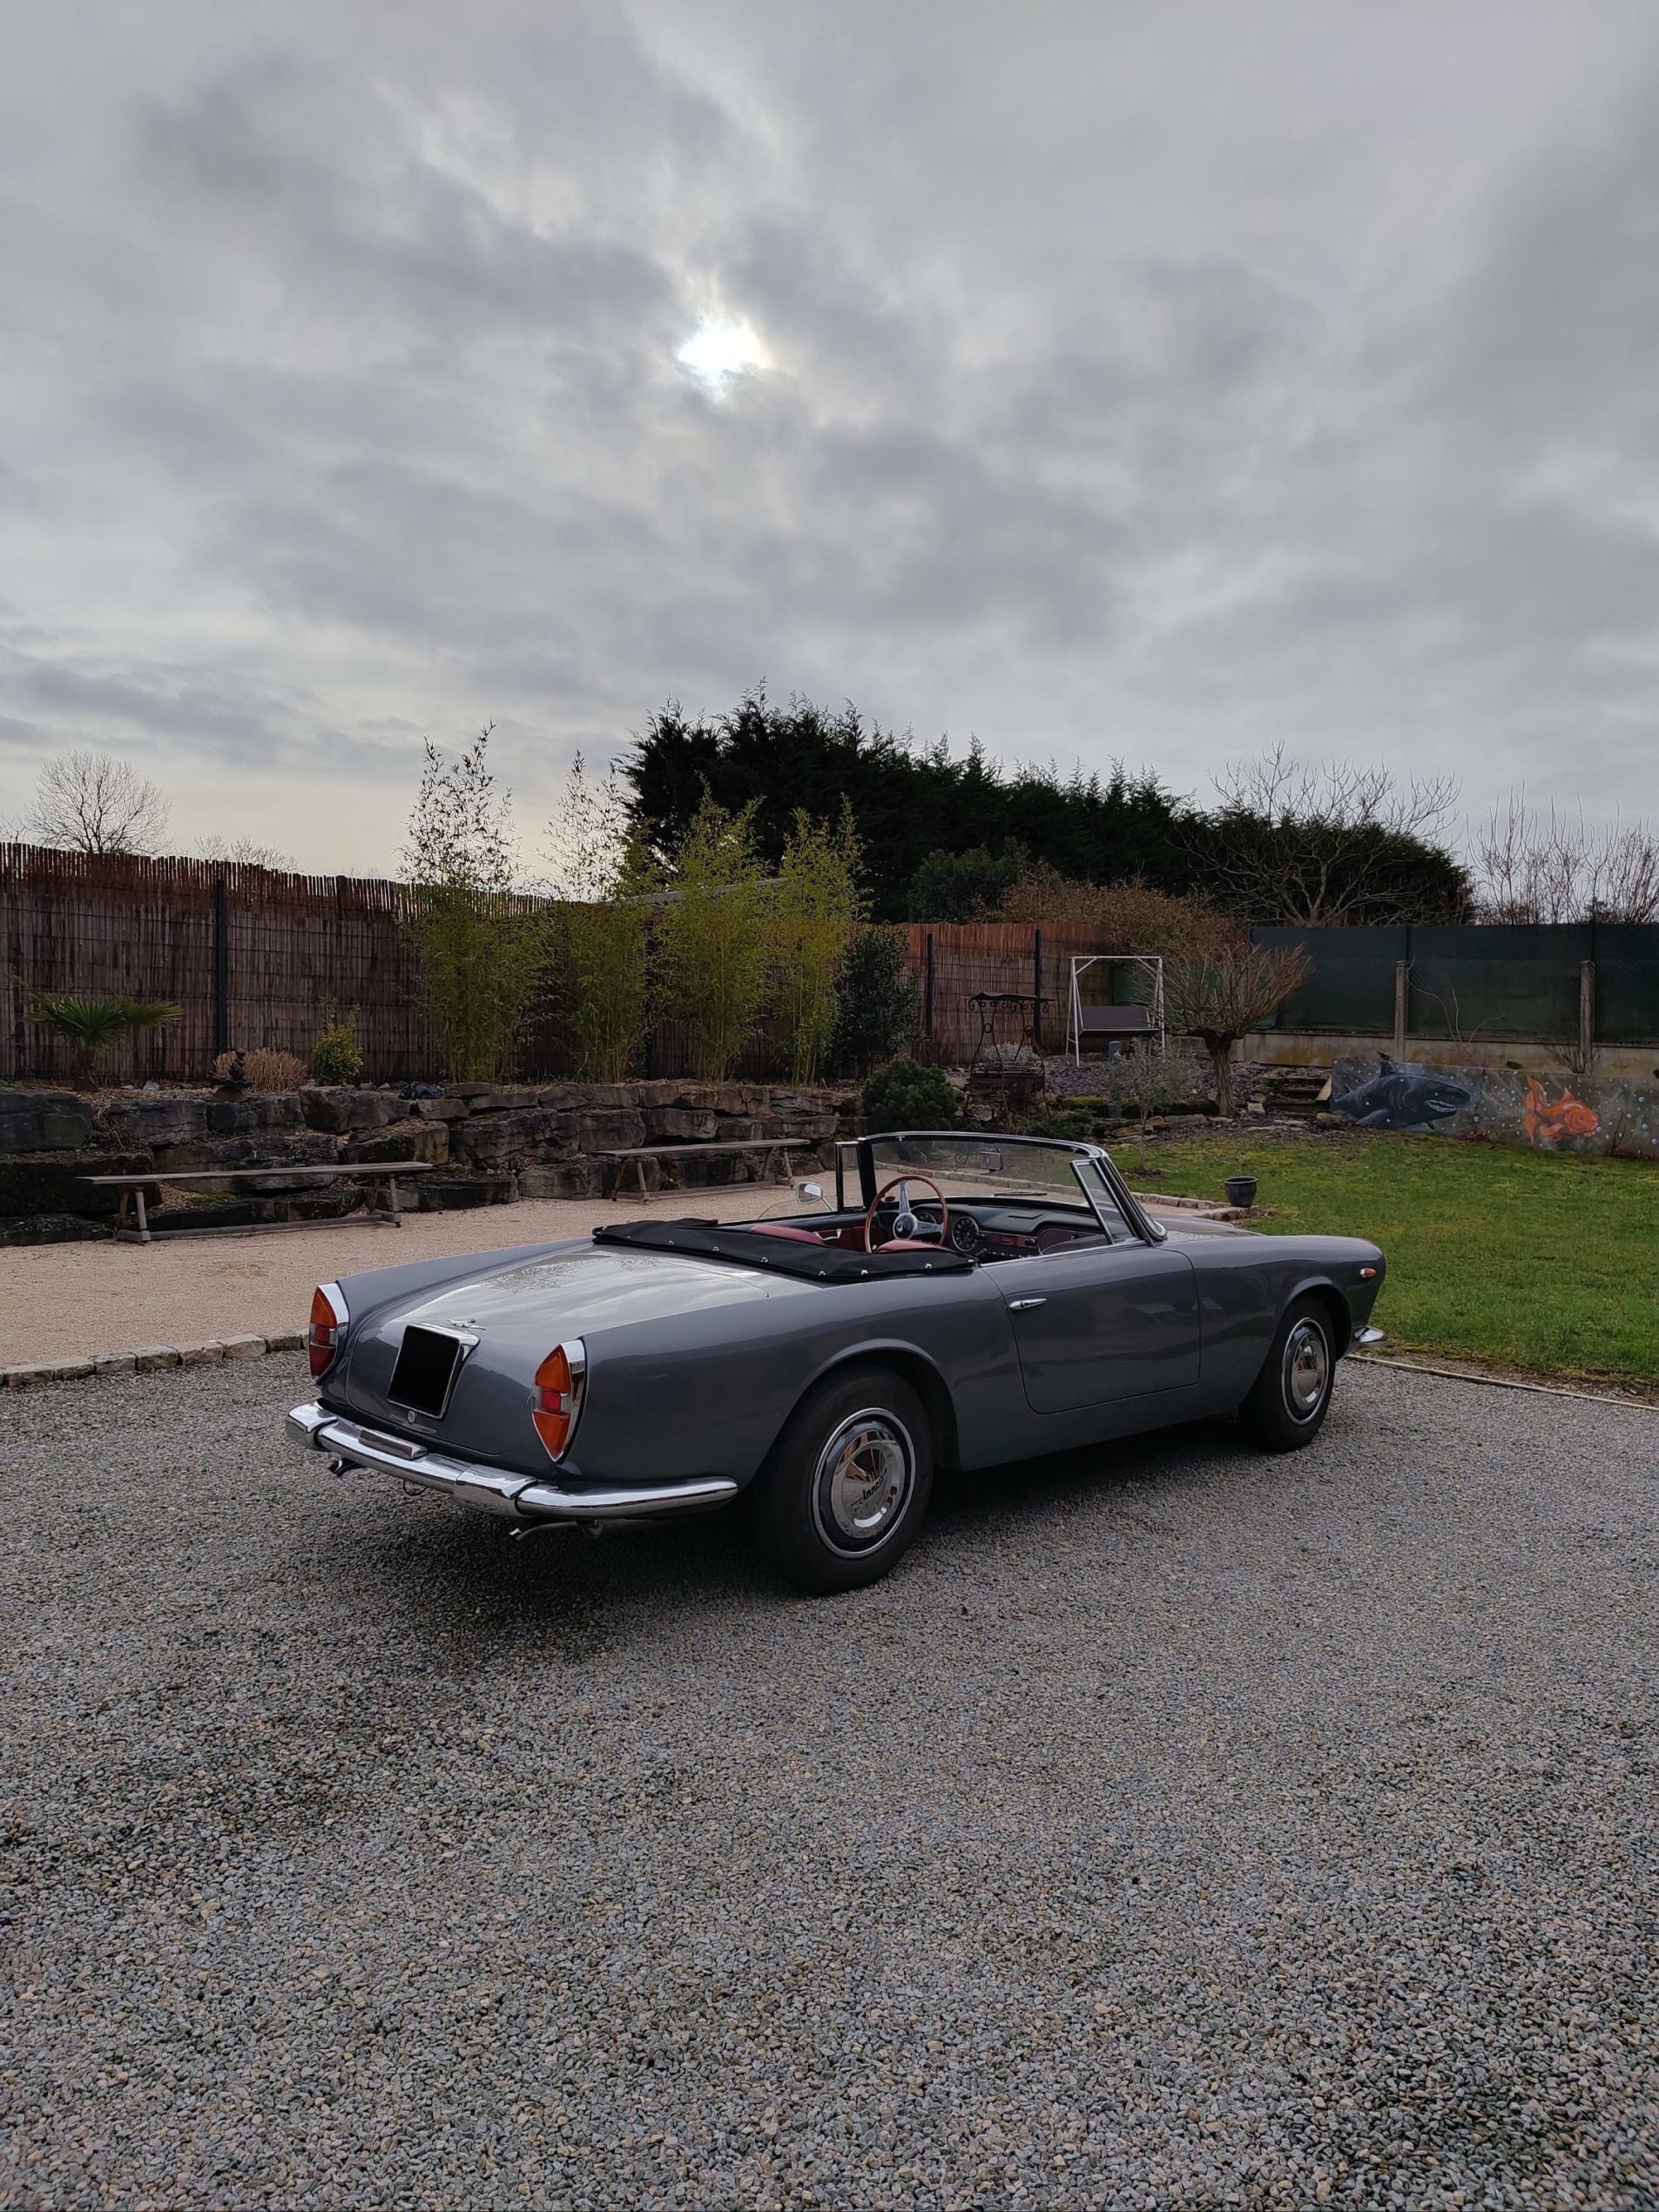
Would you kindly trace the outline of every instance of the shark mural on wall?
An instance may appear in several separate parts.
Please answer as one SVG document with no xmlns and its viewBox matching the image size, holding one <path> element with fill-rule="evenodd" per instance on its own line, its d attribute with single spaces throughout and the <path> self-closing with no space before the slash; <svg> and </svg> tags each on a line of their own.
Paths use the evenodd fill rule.
<svg viewBox="0 0 1659 2212">
<path fill-rule="evenodd" d="M 1381 1063 L 1378 1072 L 1356 1088 L 1331 1099 L 1332 1109 L 1362 1126 L 1401 1130 L 1416 1130 L 1432 1127 L 1468 1109 L 1475 1104 L 1475 1090 L 1454 1074 L 1412 1063 Z"/>
<path fill-rule="evenodd" d="M 1548 1151 L 1615 1153 L 1625 1157 L 1659 1158 L 1659 1085 L 1621 1076 L 1549 1077 L 1508 1068 L 1467 1067 L 1442 1069 L 1417 1062 L 1339 1060 L 1332 1071 L 1331 1107 L 1360 1128 L 1408 1133 L 1434 1133 Z"/>
</svg>

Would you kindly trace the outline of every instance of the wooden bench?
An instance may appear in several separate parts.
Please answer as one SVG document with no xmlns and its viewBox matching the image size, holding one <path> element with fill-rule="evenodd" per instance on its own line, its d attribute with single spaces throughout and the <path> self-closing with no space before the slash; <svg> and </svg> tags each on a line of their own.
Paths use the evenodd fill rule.
<svg viewBox="0 0 1659 2212">
<path fill-rule="evenodd" d="M 273 1163 L 263 1167 L 188 1170 L 156 1170 L 139 1174 L 84 1176 L 78 1178 L 91 1184 L 118 1189 L 120 1197 L 114 1234 L 117 1240 L 147 1244 L 179 1237 L 243 1233 L 262 1230 L 335 1226 L 343 1219 L 367 1219 L 401 1226 L 396 1178 L 429 1171 L 431 1163 L 412 1160 L 339 1163 L 322 1165 Z M 329 1184 L 344 1177 L 367 1184 L 367 1203 L 361 1214 L 311 1220 L 219 1225 L 167 1231 L 158 1239 L 148 1227 L 144 1191 L 151 1186 L 162 1184 L 266 1182 Z M 127 1226 L 129 1200 L 136 1203 L 136 1230 Z M 385 1204 L 377 1208 L 373 1202 L 377 1189 L 383 1190 Z"/>
<path fill-rule="evenodd" d="M 617 1171 L 610 1195 L 613 1202 L 622 1195 L 626 1162 L 636 1163 L 640 1197 L 648 1200 L 651 1194 L 645 1183 L 644 1163 L 649 1159 L 671 1158 L 675 1157 L 753 1153 L 784 1156 L 783 1163 L 786 1173 L 788 1154 L 792 1150 L 816 1149 L 810 1140 L 760 1139 L 684 1143 L 606 1150 L 599 1157 L 617 1163 Z"/>
</svg>

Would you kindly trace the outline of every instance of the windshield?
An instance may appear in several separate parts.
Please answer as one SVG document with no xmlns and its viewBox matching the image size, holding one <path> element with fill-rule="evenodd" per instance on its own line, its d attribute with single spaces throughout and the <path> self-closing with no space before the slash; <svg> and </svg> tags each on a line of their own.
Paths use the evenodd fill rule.
<svg viewBox="0 0 1659 2212">
<path fill-rule="evenodd" d="M 1074 1150 L 1070 1145 L 1010 1142 L 993 1136 L 940 1135 L 913 1136 L 882 1136 L 867 1141 L 877 1187 L 908 1171 L 931 1177 L 948 1197 L 1036 1197 L 1064 1204 L 1079 1205 L 1083 1199 L 1073 1170 Z"/>
<path fill-rule="evenodd" d="M 1136 1207 L 1115 1170 L 1087 1150 L 1065 1142 L 954 1133 L 878 1136 L 838 1147 L 838 1178 L 843 1204 L 865 1204 L 895 1178 L 910 1175 L 931 1178 L 948 1200 L 1035 1201 L 1093 1212 L 1112 1240 L 1144 1236 L 1157 1242 L 1163 1232 Z M 865 1189 L 859 1155 L 865 1154 L 873 1180 Z M 929 1194 L 919 1190 L 914 1196 L 925 1203 Z"/>
</svg>

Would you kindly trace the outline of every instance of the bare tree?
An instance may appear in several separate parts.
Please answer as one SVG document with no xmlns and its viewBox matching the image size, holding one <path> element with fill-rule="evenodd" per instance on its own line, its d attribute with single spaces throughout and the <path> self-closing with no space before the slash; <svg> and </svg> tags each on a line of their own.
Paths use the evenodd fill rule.
<svg viewBox="0 0 1659 2212">
<path fill-rule="evenodd" d="M 216 834 L 199 840 L 196 849 L 198 856 L 205 861 L 257 866 L 275 870 L 293 871 L 296 866 L 293 856 L 279 848 L 246 836 L 228 840 Z"/>
<path fill-rule="evenodd" d="M 1197 1037 L 1209 1052 L 1214 1069 L 1218 1114 L 1230 1117 L 1235 1110 L 1231 1053 L 1234 1043 L 1265 1021 L 1312 971 L 1307 955 L 1294 948 L 1271 948 L 1239 941 L 1165 962 L 1164 974 L 1166 1018 L 1171 1031 Z"/>
<path fill-rule="evenodd" d="M 140 776 L 132 764 L 116 757 L 77 748 L 48 759 L 40 772 L 33 808 L 24 822 L 28 835 L 39 844 L 87 853 L 144 853 L 157 851 L 166 831 L 170 804 L 158 786 Z"/>
<path fill-rule="evenodd" d="M 1281 745 L 1257 760 L 1232 763 L 1214 779 L 1219 802 L 1213 816 L 1194 818 L 1208 893 L 1223 905 L 1252 921 L 1303 926 L 1424 918 L 1424 902 L 1458 905 L 1466 889 L 1458 866 L 1438 843 L 1457 798 L 1457 784 L 1449 776 L 1399 780 L 1389 767 L 1335 761 L 1305 763 L 1290 757 Z"/>
<path fill-rule="evenodd" d="M 1587 824 L 1581 808 L 1575 814 L 1550 806 L 1548 814 L 1527 806 L 1523 789 L 1494 807 L 1485 826 L 1471 836 L 1479 918 L 1489 923 L 1567 923 L 1595 920 L 1646 923 L 1659 919 L 1659 834 L 1644 820 L 1628 826 L 1617 819 L 1598 831 Z"/>
</svg>

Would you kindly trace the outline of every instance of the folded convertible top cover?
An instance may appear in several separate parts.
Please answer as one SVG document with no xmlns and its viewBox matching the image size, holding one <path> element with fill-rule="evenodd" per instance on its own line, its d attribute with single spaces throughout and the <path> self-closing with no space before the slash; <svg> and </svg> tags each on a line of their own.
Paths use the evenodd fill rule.
<svg viewBox="0 0 1659 2212">
<path fill-rule="evenodd" d="M 603 1224 L 592 1231 L 593 1241 L 736 1263 L 804 1278 L 840 1283 L 888 1277 L 971 1271 L 973 1262 L 945 1246 L 864 1254 L 788 1240 L 741 1227 L 700 1221 L 643 1220 Z"/>
</svg>

